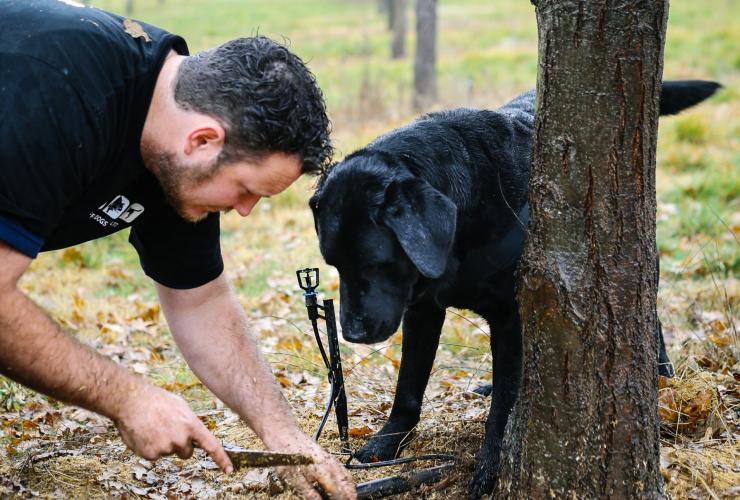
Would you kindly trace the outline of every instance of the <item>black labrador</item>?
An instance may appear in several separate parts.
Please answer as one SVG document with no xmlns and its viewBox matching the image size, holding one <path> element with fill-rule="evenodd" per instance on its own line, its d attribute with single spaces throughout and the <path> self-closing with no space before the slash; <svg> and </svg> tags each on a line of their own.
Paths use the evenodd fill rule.
<svg viewBox="0 0 740 500">
<path fill-rule="evenodd" d="M 429 114 L 381 137 L 331 168 L 321 180 L 310 202 L 323 258 L 338 269 L 340 277 L 340 320 L 344 339 L 353 343 L 376 343 L 391 337 L 403 319 L 402 358 L 393 407 L 386 425 L 355 456 L 363 462 L 391 459 L 401 451 L 420 418 L 422 399 L 434 361 L 447 306 L 472 310 L 488 321 L 496 374 L 492 383 L 493 400 L 469 495 L 476 498 L 492 490 L 497 476 L 501 441 L 508 416 L 519 391 L 522 364 L 521 329 L 515 293 L 516 271 L 526 235 L 528 178 L 533 135 L 534 92 L 530 90 L 497 110 L 456 109 Z M 711 96 L 720 85 L 702 81 L 664 82 L 661 98 L 660 114 L 674 114 Z M 660 374 L 672 375 L 660 330 L 655 333 L 660 339 Z"/>
</svg>

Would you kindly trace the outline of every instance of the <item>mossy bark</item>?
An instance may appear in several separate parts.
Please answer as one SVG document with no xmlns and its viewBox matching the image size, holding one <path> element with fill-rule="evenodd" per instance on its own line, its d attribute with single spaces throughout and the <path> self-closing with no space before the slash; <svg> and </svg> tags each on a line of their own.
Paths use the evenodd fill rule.
<svg viewBox="0 0 740 500">
<path fill-rule="evenodd" d="M 522 390 L 507 427 L 501 468 L 494 498 L 659 498 L 664 494 L 659 468 L 659 421 L 657 411 L 657 387 L 656 236 L 655 155 L 664 42 L 668 8 L 668 0 L 640 1 L 539 0 L 535 3 L 539 30 L 539 64 L 534 147 L 529 199 L 531 222 L 520 275 L 519 301 L 523 327 L 525 361 Z"/>
</svg>

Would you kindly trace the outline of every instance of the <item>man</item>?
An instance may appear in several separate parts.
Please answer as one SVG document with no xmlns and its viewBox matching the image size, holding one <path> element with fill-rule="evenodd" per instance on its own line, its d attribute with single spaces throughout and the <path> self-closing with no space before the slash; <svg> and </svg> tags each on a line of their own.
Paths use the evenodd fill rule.
<svg viewBox="0 0 740 500">
<path fill-rule="evenodd" d="M 233 210 L 246 217 L 260 199 L 283 191 L 303 173 L 322 170 L 332 153 L 324 101 L 312 73 L 284 47 L 264 37 L 239 39 L 189 58 L 185 40 L 163 30 L 65 0 L 0 0 L 0 373 L 55 398 L 103 414 L 114 421 L 126 445 L 150 461 L 167 454 L 190 457 L 194 446 L 202 447 L 226 473 L 233 469 L 227 454 L 183 400 L 142 380 L 63 333 L 60 328 L 17 288 L 17 282 L 38 252 L 69 246 L 131 227 L 130 240 L 139 254 L 143 270 L 155 281 L 157 292 L 173 336 L 195 374 L 252 427 L 270 450 L 312 454 L 317 465 L 283 472 L 287 480 L 306 497 L 319 498 L 317 487 L 339 498 L 354 498 L 354 487 L 344 468 L 300 431 L 248 328 L 248 321 L 224 277 L 219 242 L 219 211 Z"/>
</svg>

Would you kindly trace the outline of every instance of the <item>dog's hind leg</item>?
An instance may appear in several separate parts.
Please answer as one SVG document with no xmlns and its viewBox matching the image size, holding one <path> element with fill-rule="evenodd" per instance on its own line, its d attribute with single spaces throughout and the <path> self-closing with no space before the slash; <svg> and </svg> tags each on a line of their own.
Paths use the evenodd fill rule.
<svg viewBox="0 0 740 500">
<path fill-rule="evenodd" d="M 419 420 L 424 394 L 435 358 L 445 314 L 445 310 L 432 305 L 423 305 L 415 304 L 406 311 L 403 322 L 402 357 L 394 402 L 389 419 L 382 429 L 355 454 L 355 458 L 363 462 L 394 459 L 408 443 L 411 433 Z"/>
<path fill-rule="evenodd" d="M 659 319 L 657 319 L 657 328 L 655 333 L 657 337 L 659 350 L 658 355 L 658 365 L 659 375 L 670 378 L 674 376 L 674 371 L 673 366 L 667 354 L 662 329 L 662 325 Z M 658 251 L 656 246 L 656 268 L 655 272 L 656 282 L 656 289 L 659 288 L 660 264 Z"/>
<path fill-rule="evenodd" d="M 498 475 L 502 440 L 509 415 L 518 395 L 521 382 L 522 366 L 522 346 L 521 325 L 516 303 L 512 302 L 507 311 L 493 315 L 483 315 L 488 320 L 491 327 L 491 345 L 494 358 L 494 371 L 491 407 L 486 423 L 485 437 L 479 453 L 473 478 L 469 486 L 469 498 L 478 498 L 485 494 L 491 493 Z"/>
</svg>

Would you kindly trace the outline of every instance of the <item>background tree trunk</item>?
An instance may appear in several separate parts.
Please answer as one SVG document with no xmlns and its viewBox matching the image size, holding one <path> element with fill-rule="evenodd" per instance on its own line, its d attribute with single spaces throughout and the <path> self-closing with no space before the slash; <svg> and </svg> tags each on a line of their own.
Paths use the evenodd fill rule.
<svg viewBox="0 0 740 500">
<path fill-rule="evenodd" d="M 535 0 L 539 34 L 539 66 L 533 160 L 529 194 L 531 221 L 521 272 L 519 299 L 523 327 L 525 362 L 521 394 L 507 426 L 496 498 L 658 498 L 664 490 L 659 470 L 659 421 L 657 411 L 657 341 L 655 223 L 655 150 L 668 2 L 548 0 Z"/>
<path fill-rule="evenodd" d="M 134 5 L 134 0 L 126 0 L 125 6 L 125 10 L 124 11 L 126 16 L 131 16 L 133 15 Z"/>
<path fill-rule="evenodd" d="M 413 103 L 415 111 L 422 111 L 431 105 L 437 96 L 436 67 L 436 0 L 416 0 L 416 51 L 414 67 L 414 96 Z"/>
<path fill-rule="evenodd" d="M 394 14 L 393 9 L 393 4 L 394 0 L 378 0 L 378 12 L 379 14 L 387 16 L 388 29 L 391 30 L 393 29 L 393 18 Z"/>
<path fill-rule="evenodd" d="M 405 56 L 405 48 L 406 26 L 407 22 L 406 17 L 406 0 L 392 0 L 392 9 L 393 13 L 392 18 L 392 30 L 391 57 L 394 59 L 398 59 Z"/>
</svg>

